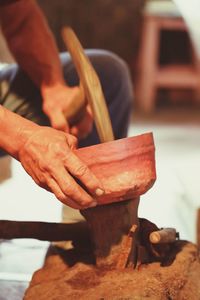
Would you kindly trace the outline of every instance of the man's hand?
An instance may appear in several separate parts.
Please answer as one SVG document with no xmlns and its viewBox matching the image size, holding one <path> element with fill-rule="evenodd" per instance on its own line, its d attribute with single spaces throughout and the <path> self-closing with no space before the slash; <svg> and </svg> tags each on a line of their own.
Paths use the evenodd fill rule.
<svg viewBox="0 0 200 300">
<path fill-rule="evenodd" d="M 91 195 L 95 196 L 103 194 L 103 190 L 99 181 L 89 169 L 72 151 L 76 146 L 76 138 L 69 134 L 46 127 L 39 127 L 27 140 L 21 148 L 19 152 L 18 157 L 27 173 L 31 176 L 38 185 L 49 191 L 53 192 L 60 201 L 69 206 L 78 209 L 89 207 L 97 205 Z M 86 188 L 88 192 L 87 192 L 76 182 L 74 178 L 78 179 Z"/>
<path fill-rule="evenodd" d="M 42 95 L 43 99 L 43 110 L 45 114 L 49 117 L 52 127 L 54 128 L 74 135 L 80 139 L 86 137 L 92 129 L 93 121 L 92 114 L 88 104 L 81 119 L 76 125 L 70 128 L 69 127 L 66 116 L 66 111 L 71 110 L 71 106 L 74 106 L 78 98 L 83 98 L 84 94 L 80 87 L 69 87 L 64 84 L 57 84 L 52 86 L 45 86 L 41 88 Z"/>
</svg>

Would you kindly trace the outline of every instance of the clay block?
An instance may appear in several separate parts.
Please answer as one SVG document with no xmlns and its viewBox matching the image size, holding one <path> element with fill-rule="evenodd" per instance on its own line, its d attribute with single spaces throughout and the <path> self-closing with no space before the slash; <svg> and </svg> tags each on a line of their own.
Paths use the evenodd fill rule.
<svg viewBox="0 0 200 300">
<path fill-rule="evenodd" d="M 135 198 L 143 194 L 152 187 L 156 179 L 155 160 L 155 148 L 152 133 L 147 133 L 138 136 L 126 138 L 92 146 L 79 149 L 75 151 L 77 156 L 88 165 L 93 172 L 101 181 L 105 190 L 105 194 L 97 198 L 98 204 L 105 204 Z"/>
</svg>

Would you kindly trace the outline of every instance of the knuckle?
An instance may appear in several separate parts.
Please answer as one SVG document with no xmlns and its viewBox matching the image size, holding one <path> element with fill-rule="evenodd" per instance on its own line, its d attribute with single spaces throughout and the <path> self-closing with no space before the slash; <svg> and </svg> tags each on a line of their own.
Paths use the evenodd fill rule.
<svg viewBox="0 0 200 300">
<path fill-rule="evenodd" d="M 76 190 L 73 186 L 68 183 L 66 183 L 63 189 L 64 194 L 70 197 L 74 196 L 73 195 L 76 191 Z"/>
<path fill-rule="evenodd" d="M 41 187 L 42 187 L 40 182 L 36 177 L 32 176 L 32 178 L 37 185 Z"/>
<path fill-rule="evenodd" d="M 88 170 L 87 166 L 83 165 L 81 165 L 77 166 L 74 170 L 74 175 L 78 177 L 83 177 L 88 171 Z"/>
<path fill-rule="evenodd" d="M 59 200 L 63 203 L 64 203 L 68 200 L 66 196 L 60 193 L 57 193 L 56 196 L 57 199 Z"/>
<path fill-rule="evenodd" d="M 78 140 L 74 135 L 68 134 L 67 134 L 68 142 L 69 140 L 70 144 L 75 144 L 75 146 L 78 142 Z"/>
<path fill-rule="evenodd" d="M 42 187 L 46 186 L 47 182 L 45 176 L 44 176 L 42 174 L 38 175 L 39 186 L 40 185 Z"/>
<path fill-rule="evenodd" d="M 62 149 L 64 144 L 64 139 L 60 134 L 57 138 L 57 140 L 52 143 L 49 143 L 48 147 L 49 149 L 49 151 L 51 151 L 55 153 L 62 153 Z"/>
<path fill-rule="evenodd" d="M 45 172 L 49 170 L 49 165 L 48 161 L 44 160 L 41 160 L 38 162 L 39 168 L 42 172 Z"/>
<path fill-rule="evenodd" d="M 82 207 L 88 207 L 89 206 L 91 202 L 88 202 L 82 201 L 78 204 Z"/>
<path fill-rule="evenodd" d="M 46 102 L 44 100 L 42 107 L 43 111 L 55 111 L 55 107 L 54 102 L 50 101 Z"/>
<path fill-rule="evenodd" d="M 70 160 L 70 152 L 68 148 L 63 142 L 60 142 L 56 143 L 49 148 L 50 152 L 49 150 L 50 155 L 49 156 L 50 159 L 49 163 L 52 164 L 54 164 L 53 163 L 52 159 L 56 161 L 56 162 L 61 161 L 62 163 L 67 162 Z"/>
</svg>

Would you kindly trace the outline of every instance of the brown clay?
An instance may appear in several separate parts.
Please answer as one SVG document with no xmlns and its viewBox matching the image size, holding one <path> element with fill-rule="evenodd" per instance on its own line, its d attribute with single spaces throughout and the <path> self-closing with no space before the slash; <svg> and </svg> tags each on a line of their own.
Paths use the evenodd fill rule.
<svg viewBox="0 0 200 300">
<path fill-rule="evenodd" d="M 200 267 L 196 245 L 183 241 L 176 241 L 165 262 L 154 262 L 150 264 L 141 266 L 134 270 L 130 268 L 122 270 L 115 270 L 96 268 L 93 264 L 93 257 L 88 249 L 81 246 L 82 248 L 65 251 L 53 248 L 51 255 L 46 260 L 44 267 L 35 273 L 28 289 L 25 294 L 24 300 L 67 300 L 65 299 L 75 300 L 79 299 L 84 300 L 119 300 L 123 299 L 134 300 L 142 299 L 159 300 L 195 300 L 200 299 Z"/>
<path fill-rule="evenodd" d="M 120 201 L 132 199 L 141 195 L 151 188 L 156 179 L 155 160 L 155 148 L 152 133 L 147 133 L 138 136 L 126 138 L 92 146 L 78 149 L 75 153 L 91 170 L 102 183 L 106 193 L 96 199 L 99 205 Z"/>
</svg>

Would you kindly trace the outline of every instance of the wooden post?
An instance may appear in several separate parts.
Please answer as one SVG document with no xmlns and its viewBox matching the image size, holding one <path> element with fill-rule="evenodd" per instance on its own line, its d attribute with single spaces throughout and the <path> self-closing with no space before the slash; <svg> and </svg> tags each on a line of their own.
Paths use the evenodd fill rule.
<svg viewBox="0 0 200 300">
<path fill-rule="evenodd" d="M 132 249 L 136 247 L 137 234 L 138 230 L 136 230 L 132 239 L 135 243 L 130 245 L 124 244 L 128 236 L 130 229 L 134 224 L 139 229 L 139 222 L 137 214 L 138 210 L 139 201 L 139 197 L 134 199 L 102 206 L 95 208 L 88 209 L 81 211 L 82 215 L 86 218 L 90 228 L 95 251 L 96 263 L 98 267 L 115 267 L 121 268 L 126 267 L 126 265 L 130 263 L 135 264 L 135 252 L 129 257 Z M 128 251 L 127 255 L 123 255 L 124 250 Z M 120 258 L 120 264 L 118 263 Z"/>
</svg>

